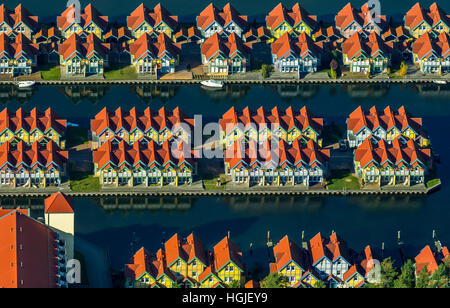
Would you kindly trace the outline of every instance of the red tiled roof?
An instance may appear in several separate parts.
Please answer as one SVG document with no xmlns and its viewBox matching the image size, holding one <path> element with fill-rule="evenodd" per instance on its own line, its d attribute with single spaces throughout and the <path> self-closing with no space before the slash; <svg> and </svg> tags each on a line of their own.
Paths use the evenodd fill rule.
<svg viewBox="0 0 450 308">
<path fill-rule="evenodd" d="M 299 246 L 286 235 L 286 236 L 282 238 L 278 244 L 274 246 L 273 250 L 275 259 L 274 265 L 272 269 L 278 272 L 282 270 L 286 265 L 293 261 L 304 270 L 309 269 L 308 258 L 306 251 L 302 250 Z"/>
<path fill-rule="evenodd" d="M 60 192 L 53 194 L 49 197 L 45 199 L 45 213 L 74 213 L 73 206 L 73 199 Z"/>
<path fill-rule="evenodd" d="M 170 266 L 176 259 L 180 258 L 187 263 L 191 261 L 195 258 L 202 262 L 204 266 L 208 265 L 206 257 L 206 252 L 204 249 L 203 243 L 199 240 L 199 238 L 192 233 L 184 240 L 180 238 L 178 234 L 176 234 L 166 242 L 164 246 L 165 248 L 167 263 Z"/>
<path fill-rule="evenodd" d="M 5 209 L 2 207 L 0 207 L 0 218 L 15 211 L 17 211 L 25 215 L 30 216 L 30 209 L 28 208 L 21 208 L 19 207 L 15 209 Z"/>
<path fill-rule="evenodd" d="M 149 34 L 145 33 L 130 45 L 130 52 L 136 60 L 148 54 L 153 58 L 161 58 L 168 53 L 171 57 L 176 58 L 178 57 L 181 48 L 179 44 L 175 43 L 164 33 L 159 34 L 156 41 L 151 38 Z"/>
<path fill-rule="evenodd" d="M 362 268 L 364 271 L 364 277 L 366 277 L 375 266 L 374 259 L 371 248 L 368 244 L 364 250 L 363 254 L 362 255 L 362 260 L 360 264 Z"/>
<path fill-rule="evenodd" d="M 356 22 L 362 28 L 372 20 L 372 17 L 369 10 L 368 4 L 366 3 L 358 10 L 350 2 L 342 8 L 337 14 L 335 18 L 336 26 L 339 29 L 343 30 L 354 22 Z M 380 23 L 374 23 L 383 30 L 386 22 L 386 15 L 379 15 Z"/>
<path fill-rule="evenodd" d="M 333 261 L 342 256 L 347 262 L 352 262 L 351 257 L 351 252 L 348 248 L 345 242 L 335 232 L 331 234 L 328 240 L 323 237 L 320 232 L 310 240 L 309 245 L 310 250 L 313 264 L 314 264 L 324 257 L 328 258 L 331 261 Z"/>
<path fill-rule="evenodd" d="M 224 6 L 222 10 L 218 9 L 212 2 L 204 9 L 196 19 L 197 25 L 200 29 L 204 30 L 215 21 L 216 22 L 223 27 L 224 27 L 233 21 L 236 24 L 243 29 L 245 29 L 247 24 L 247 16 L 241 15 L 229 2 Z"/>
<path fill-rule="evenodd" d="M 126 27 L 121 27 L 119 28 L 111 28 L 110 31 L 105 34 L 104 39 L 107 39 L 111 37 L 115 37 L 117 39 L 125 38 L 130 39 L 132 39 L 132 35 L 130 30 Z"/>
<path fill-rule="evenodd" d="M 244 271 L 244 266 L 241 259 L 242 257 L 242 253 L 237 245 L 232 242 L 228 237 L 224 237 L 219 243 L 215 245 L 213 249 L 214 261 L 214 268 L 218 271 L 230 261 L 234 263 L 241 271 Z"/>
<path fill-rule="evenodd" d="M 420 274 L 422 270 L 425 266 L 430 274 L 432 274 L 437 270 L 438 266 L 438 262 L 435 257 L 435 254 L 431 249 L 429 245 L 426 245 L 415 258 L 416 266 L 416 274 Z"/>
<path fill-rule="evenodd" d="M 383 40 L 379 35 L 373 32 L 365 39 L 357 32 L 343 42 L 342 49 L 343 54 L 347 55 L 348 58 L 351 59 L 358 56 L 363 53 L 365 53 L 367 57 L 371 58 L 375 57 L 381 53 L 384 57 L 389 57 L 391 53 L 391 47 L 386 43 Z"/>
<path fill-rule="evenodd" d="M 14 39 L 10 39 L 5 33 L 0 33 L 0 54 L 4 52 L 8 54 L 10 58 L 19 59 L 23 54 L 29 58 L 33 58 L 38 55 L 39 48 L 38 44 L 33 44 L 26 36 L 21 33 L 18 34 Z"/>
<path fill-rule="evenodd" d="M 37 29 L 38 23 L 38 16 L 32 16 L 30 12 L 21 4 L 18 5 L 14 10 L 15 11 L 10 11 L 4 4 L 0 4 L 0 23 L 4 22 L 12 28 L 18 25 L 22 22 L 29 28 L 33 31 Z"/>
<path fill-rule="evenodd" d="M 107 58 L 110 48 L 110 44 L 102 42 L 97 36 L 90 32 L 85 41 L 81 37 L 76 34 L 72 34 L 66 41 L 59 45 L 59 54 L 63 56 L 64 61 L 66 61 L 73 58 L 76 54 L 82 58 L 90 59 L 94 55 L 98 55 L 100 58 L 105 59 Z"/>
<path fill-rule="evenodd" d="M 244 57 L 248 59 L 251 51 L 251 45 L 243 42 L 241 38 L 234 33 L 230 34 L 228 38 L 224 38 L 217 33 L 205 40 L 201 47 L 201 51 L 208 61 L 215 57 L 219 54 L 221 54 L 226 58 L 233 58 L 237 53 L 237 51 Z"/>
<path fill-rule="evenodd" d="M 49 108 L 43 113 L 35 108 L 28 113 L 21 108 L 20 108 L 14 113 L 10 112 L 10 109 L 4 108 L 0 113 L 0 133 L 8 129 L 14 133 L 20 131 L 18 130 L 23 129 L 27 132 L 32 132 L 36 129 L 39 129 L 42 133 L 47 132 L 51 128 L 61 135 L 65 133 L 67 122 L 66 120 L 62 119 L 50 108 Z"/>
<path fill-rule="evenodd" d="M 413 167 L 423 165 L 427 166 L 431 160 L 431 153 L 430 149 L 424 149 L 419 147 L 411 138 L 405 143 L 399 141 L 399 138 L 394 139 L 390 145 L 383 138 L 377 142 L 371 137 L 369 137 L 355 150 L 354 159 L 361 164 L 361 167 L 365 168 L 373 165 L 382 166 L 392 165 L 398 167 L 405 165 L 409 167 Z"/>
<path fill-rule="evenodd" d="M 418 26 L 424 22 L 426 22 L 430 27 L 434 27 L 437 23 L 441 21 L 448 26 L 450 26 L 450 19 L 448 15 L 436 4 L 438 3 L 434 3 L 427 9 L 423 8 L 418 1 L 406 14 L 404 18 L 405 26 L 411 29 L 415 29 Z"/>
<path fill-rule="evenodd" d="M 442 32 L 435 40 L 430 33 L 426 32 L 416 40 L 414 41 L 413 46 L 413 53 L 418 55 L 420 59 L 424 58 L 433 54 L 437 57 L 445 58 L 450 55 L 450 37 L 448 33 Z"/>
<path fill-rule="evenodd" d="M 250 280 L 246 282 L 244 286 L 246 288 L 260 288 L 260 286 L 258 282 L 251 280 Z"/>
<path fill-rule="evenodd" d="M 179 40 L 177 39 L 183 38 L 187 40 L 188 39 L 199 39 L 201 38 L 201 34 L 199 29 L 193 26 L 192 27 L 186 28 L 184 27 L 179 30 L 175 35 L 175 39 Z"/>
<path fill-rule="evenodd" d="M 97 26 L 103 31 L 105 31 L 108 25 L 108 16 L 102 16 L 100 12 L 91 4 L 88 4 L 80 13 L 80 21 L 79 26 L 83 28 L 87 26 L 92 22 Z M 74 17 L 73 19 L 74 14 L 75 4 L 70 5 L 61 15 L 57 17 L 57 27 L 64 31 L 75 22 Z"/>
<path fill-rule="evenodd" d="M 284 22 L 286 22 L 292 27 L 296 27 L 300 22 L 304 22 L 308 27 L 314 30 L 317 24 L 317 16 L 309 14 L 304 8 L 300 6 L 298 2 L 294 4 L 290 10 L 285 7 L 281 2 L 266 16 L 266 25 L 273 30 L 275 29 Z"/>
<path fill-rule="evenodd" d="M 140 4 L 127 18 L 127 24 L 130 29 L 135 30 L 141 25 L 145 22 L 150 26 L 154 28 L 163 22 L 164 23 L 171 28 L 172 31 L 176 30 L 178 22 L 178 16 L 173 16 L 160 4 L 156 5 L 153 10 L 148 9 L 144 4 Z"/>
<path fill-rule="evenodd" d="M 18 211 L 14 211 L 9 214 L 0 218 L 0 261 L 0 288 L 54 288 L 58 287 L 57 271 L 58 271 L 57 260 L 57 251 L 56 232 L 43 224 Z"/>
<path fill-rule="evenodd" d="M 54 27 L 49 27 L 51 28 L 41 28 L 34 36 L 35 39 L 42 37 L 45 39 L 49 39 L 53 37 L 56 37 L 57 39 L 61 39 L 62 36 L 60 31 L 58 28 Z"/>
<path fill-rule="evenodd" d="M 319 58 L 323 50 L 323 44 L 314 42 L 311 37 L 302 32 L 297 38 L 293 38 L 290 34 L 284 33 L 281 37 L 276 40 L 272 45 L 272 54 L 276 55 L 278 60 L 286 57 L 293 53 L 297 57 L 304 58 L 311 53 L 314 57 Z"/>
</svg>

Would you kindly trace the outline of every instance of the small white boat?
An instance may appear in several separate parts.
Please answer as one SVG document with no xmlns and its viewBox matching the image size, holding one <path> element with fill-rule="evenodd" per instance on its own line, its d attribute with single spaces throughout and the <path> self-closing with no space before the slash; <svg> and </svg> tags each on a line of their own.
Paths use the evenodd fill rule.
<svg viewBox="0 0 450 308">
<path fill-rule="evenodd" d="M 17 84 L 19 88 L 27 88 L 32 87 L 35 83 L 35 81 L 19 81 Z"/>
<path fill-rule="evenodd" d="M 209 80 L 201 81 L 201 85 L 208 87 L 217 88 L 223 88 L 224 84 L 224 82 L 216 80 L 211 79 Z"/>
<path fill-rule="evenodd" d="M 432 81 L 436 84 L 442 85 L 446 85 L 447 83 L 447 81 L 443 80 L 434 80 Z"/>
</svg>

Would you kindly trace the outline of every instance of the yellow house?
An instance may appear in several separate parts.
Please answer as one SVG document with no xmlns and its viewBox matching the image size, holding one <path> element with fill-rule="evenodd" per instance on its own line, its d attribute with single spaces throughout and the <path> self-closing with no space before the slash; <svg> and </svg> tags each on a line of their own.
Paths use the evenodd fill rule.
<svg viewBox="0 0 450 308">
<path fill-rule="evenodd" d="M 238 282 L 243 284 L 245 280 L 245 269 L 241 259 L 242 257 L 242 253 L 237 245 L 235 245 L 228 237 L 224 237 L 219 243 L 215 245 L 213 249 L 214 263 L 214 267 L 219 277 L 224 284 L 228 285 L 234 282 Z"/>
<path fill-rule="evenodd" d="M 450 33 L 450 25 L 445 22 L 448 21 L 447 14 L 436 4 L 438 3 L 433 3 L 428 9 L 421 6 L 421 5 L 418 1 L 406 14 L 404 17 L 404 22 L 405 28 L 409 30 L 411 34 L 414 38 L 418 38 L 427 32 L 432 31 L 438 33 Z"/>
<path fill-rule="evenodd" d="M 150 34 L 154 32 L 158 34 L 165 33 L 168 37 L 173 38 L 173 36 L 176 32 L 178 25 L 178 16 L 174 16 L 169 13 L 161 4 L 157 4 L 152 10 L 148 8 L 143 4 L 140 4 L 127 18 L 127 26 L 131 31 L 133 36 L 137 39 L 145 33 Z"/>
<path fill-rule="evenodd" d="M 347 288 L 359 288 L 365 284 L 365 280 L 363 275 L 359 273 L 358 269 L 357 269 L 356 265 L 352 265 L 344 275 L 343 277 L 344 281 L 344 287 Z"/>
</svg>

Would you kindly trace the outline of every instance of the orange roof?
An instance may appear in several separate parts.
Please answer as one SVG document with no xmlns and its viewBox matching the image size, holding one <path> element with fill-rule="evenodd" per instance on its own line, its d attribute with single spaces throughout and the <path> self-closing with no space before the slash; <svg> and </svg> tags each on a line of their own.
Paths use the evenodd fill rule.
<svg viewBox="0 0 450 308">
<path fill-rule="evenodd" d="M 81 37 L 74 33 L 65 41 L 59 45 L 59 54 L 62 55 L 64 61 L 71 59 L 76 55 L 83 59 L 84 58 L 89 59 L 95 55 L 102 59 L 106 59 L 109 52 L 111 46 L 107 43 L 103 43 L 97 36 L 90 32 L 85 41 Z"/>
<path fill-rule="evenodd" d="M 50 168 L 55 165 L 60 168 L 64 168 L 64 166 L 68 160 L 68 151 L 61 150 L 53 141 L 49 141 L 46 145 L 42 145 L 37 141 L 30 146 L 27 145 L 21 140 L 15 147 L 9 143 L 0 144 L 0 169 L 11 168 L 16 169 L 20 168 L 22 164 L 26 167 L 34 169 L 38 167 L 45 170 Z"/>
<path fill-rule="evenodd" d="M 191 26 L 193 27 L 186 28 L 184 27 L 179 30 L 175 35 L 175 39 L 178 41 L 180 41 L 183 39 L 188 40 L 197 39 L 197 40 L 201 38 L 202 37 L 200 31 L 197 27 Z"/>
<path fill-rule="evenodd" d="M 374 260 L 375 260 L 370 246 L 368 244 L 364 250 L 363 254 L 362 255 L 362 260 L 360 264 L 365 273 L 364 276 L 365 278 L 375 266 Z"/>
<path fill-rule="evenodd" d="M 415 258 L 416 266 L 416 273 L 419 274 L 425 266 L 430 274 L 432 274 L 437 270 L 438 266 L 438 260 L 436 260 L 436 258 L 435 254 L 431 249 L 429 245 L 426 245 Z"/>
<path fill-rule="evenodd" d="M 93 23 L 103 31 L 105 31 L 108 25 L 108 16 L 102 16 L 100 12 L 91 4 L 88 4 L 81 12 L 80 17 L 80 21 L 79 26 L 83 28 L 83 29 Z M 70 5 L 61 15 L 57 17 L 57 27 L 64 31 L 76 22 L 73 17 L 74 15 L 75 4 Z"/>
<path fill-rule="evenodd" d="M 57 237 L 56 232 L 43 224 L 18 211 L 14 211 L 9 214 L 0 218 L 0 261 L 0 288 L 54 288 L 58 287 L 58 280 L 57 275 L 58 271 L 57 260 Z"/>
<path fill-rule="evenodd" d="M 358 31 L 349 38 L 344 41 L 342 45 L 342 51 L 350 60 L 362 54 L 369 58 L 373 58 L 380 54 L 384 57 L 389 58 L 391 53 L 392 46 L 388 44 L 377 34 L 373 31 L 365 40 Z"/>
<path fill-rule="evenodd" d="M 371 137 L 369 137 L 355 150 L 354 157 L 355 161 L 359 162 L 362 168 L 369 167 L 373 165 L 385 167 L 389 165 L 397 167 L 405 165 L 410 168 L 417 166 L 427 166 L 431 160 L 431 150 L 420 148 L 411 138 L 406 142 L 400 142 L 398 137 L 393 140 L 391 144 L 382 139 L 378 141 Z"/>
<path fill-rule="evenodd" d="M 282 59 L 292 55 L 299 58 L 304 58 L 309 55 L 311 55 L 319 59 L 323 50 L 323 45 L 320 43 L 314 42 L 311 37 L 302 32 L 298 37 L 294 38 L 286 32 L 272 44 L 272 54 L 277 56 L 277 59 Z"/>
<path fill-rule="evenodd" d="M 201 46 L 201 52 L 204 57 L 209 61 L 215 57 L 220 54 L 226 59 L 230 58 L 231 59 L 235 57 L 239 53 L 244 58 L 248 59 L 251 51 L 251 45 L 248 43 L 244 43 L 241 38 L 234 33 L 230 34 L 228 38 L 224 38 L 217 33 L 215 33 L 210 37 L 203 42 Z"/>
<path fill-rule="evenodd" d="M 105 40 L 111 37 L 115 37 L 117 39 L 126 38 L 130 40 L 132 37 L 131 31 L 126 27 L 122 27 L 118 28 L 111 28 L 110 31 L 105 34 L 104 38 Z"/>
<path fill-rule="evenodd" d="M 309 246 L 313 265 L 320 261 L 324 257 L 334 262 L 337 258 L 341 257 L 349 263 L 352 263 L 352 256 L 353 252 L 347 246 L 345 242 L 335 232 L 331 234 L 328 240 L 323 237 L 319 231 L 309 242 Z"/>
<path fill-rule="evenodd" d="M 260 287 L 259 283 L 252 280 L 250 280 L 246 282 L 244 286 L 246 288 L 260 288 Z"/>
<path fill-rule="evenodd" d="M 372 17 L 367 3 L 366 2 L 358 11 L 350 2 L 346 5 L 339 11 L 335 17 L 336 27 L 341 30 L 344 30 L 354 22 L 355 22 L 362 28 L 370 22 L 372 21 Z M 382 29 L 384 29 L 386 21 L 386 15 L 379 15 L 380 23 L 373 23 Z"/>
<path fill-rule="evenodd" d="M 159 34 L 156 41 L 149 36 L 148 32 L 142 35 L 130 45 L 130 52 L 134 57 L 135 60 L 139 60 L 141 57 L 149 55 L 150 57 L 155 59 L 157 58 L 161 59 L 163 56 L 168 55 L 172 58 L 177 58 L 180 52 L 181 48 L 179 44 L 175 43 L 164 33 Z"/>
<path fill-rule="evenodd" d="M 144 4 L 139 5 L 127 18 L 127 24 L 130 29 L 135 30 L 145 22 L 153 28 L 156 28 L 159 24 L 163 23 L 170 27 L 172 31 L 176 30 L 178 22 L 178 17 L 170 15 L 170 14 L 160 3 L 155 6 L 153 10 L 148 9 Z"/>
<path fill-rule="evenodd" d="M 165 249 L 167 262 L 168 266 L 169 266 L 179 258 L 183 260 L 187 263 L 191 262 L 195 258 L 202 262 L 204 266 L 207 266 L 208 264 L 206 256 L 206 251 L 204 250 L 203 243 L 198 239 L 199 238 L 192 233 L 184 240 L 181 239 L 177 233 L 164 244 Z"/>
<path fill-rule="evenodd" d="M 2 207 L 0 207 L 0 218 L 15 211 L 17 211 L 25 215 L 30 216 L 30 209 L 28 208 L 21 208 L 19 207 L 15 209 L 5 209 Z"/>
<path fill-rule="evenodd" d="M 426 58 L 432 55 L 435 57 L 440 58 L 440 57 L 445 58 L 450 55 L 450 37 L 448 33 L 443 32 L 435 39 L 430 33 L 426 32 L 421 36 L 413 42 L 413 53 L 417 55 L 421 59 Z"/>
<path fill-rule="evenodd" d="M 418 1 L 406 14 L 404 17 L 405 26 L 413 30 L 424 22 L 428 24 L 430 27 L 434 27 L 436 25 L 441 21 L 448 27 L 450 26 L 450 22 L 449 17 L 437 4 L 438 3 L 434 3 L 427 9 L 423 8 Z"/>
<path fill-rule="evenodd" d="M 271 271 L 272 270 L 279 272 L 287 265 L 291 262 L 294 262 L 305 271 L 309 268 L 309 264 L 307 252 L 302 249 L 293 241 L 286 235 L 286 236 L 282 238 L 278 244 L 274 246 L 273 250 L 275 259 L 275 265 L 271 267 Z"/>
<path fill-rule="evenodd" d="M 49 27 L 51 28 L 41 28 L 34 36 L 36 39 L 42 37 L 45 39 L 49 39 L 53 37 L 56 37 L 57 39 L 61 39 L 62 36 L 60 31 L 58 28 L 54 27 Z"/>
<path fill-rule="evenodd" d="M 378 110 L 375 106 L 371 107 L 369 111 L 365 110 L 360 106 L 352 112 L 347 119 L 347 129 L 352 131 L 355 134 L 365 127 L 370 131 L 374 131 L 379 127 L 387 132 L 394 128 L 395 128 L 401 132 L 410 127 L 416 134 L 425 134 L 425 133 L 422 127 L 422 118 L 413 117 L 403 106 L 396 111 L 389 106 L 388 106 L 382 111 Z"/>
<path fill-rule="evenodd" d="M 196 18 L 197 27 L 204 30 L 214 22 L 218 23 L 222 27 L 226 27 L 231 21 L 238 25 L 241 29 L 245 29 L 247 24 L 247 16 L 241 15 L 229 2 L 224 6 L 222 10 L 218 9 L 213 3 L 210 3 Z"/>
<path fill-rule="evenodd" d="M 242 271 L 246 270 L 245 269 L 241 259 L 242 257 L 242 253 L 237 245 L 232 242 L 228 237 L 224 237 L 219 243 L 215 245 L 213 249 L 214 261 L 214 270 L 220 271 L 223 266 L 227 265 L 231 261 Z"/>
<path fill-rule="evenodd" d="M 12 28 L 17 27 L 21 22 L 33 31 L 37 29 L 38 23 L 38 16 L 32 16 L 30 12 L 21 4 L 18 5 L 14 10 L 15 11 L 10 11 L 4 4 L 0 4 L 0 23 L 4 22 Z"/>
<path fill-rule="evenodd" d="M 45 213 L 74 213 L 73 206 L 73 199 L 60 192 L 53 194 L 49 197 L 45 199 Z"/>
<path fill-rule="evenodd" d="M 150 255 L 146 249 L 143 247 L 137 251 L 132 258 L 129 264 L 125 264 L 125 276 L 133 280 L 133 281 L 138 279 L 145 273 L 149 274 L 156 280 L 162 275 L 166 275 L 170 279 L 174 280 L 175 279 L 173 275 L 169 270 L 166 263 L 165 258 L 164 251 L 159 250 L 154 257 Z"/>
<path fill-rule="evenodd" d="M 32 60 L 38 54 L 39 48 L 38 44 L 33 44 L 26 36 L 21 33 L 18 34 L 14 39 L 10 39 L 5 33 L 0 33 L 0 55 L 4 52 L 12 59 L 19 59 L 22 55 Z"/>
<path fill-rule="evenodd" d="M 290 26 L 294 28 L 302 22 L 307 25 L 310 29 L 315 30 L 317 23 L 317 16 L 309 14 L 304 8 L 300 6 L 298 2 L 294 4 L 290 10 L 285 7 L 281 2 L 266 16 L 266 24 L 268 28 L 274 30 L 280 25 L 284 22 L 287 22 Z"/>
<path fill-rule="evenodd" d="M 63 135 L 65 132 L 67 124 L 67 120 L 61 119 L 50 107 L 43 113 L 35 108 L 28 113 L 21 108 L 17 109 L 16 113 L 12 113 L 9 109 L 5 108 L 0 113 L 0 132 L 3 132 L 7 129 L 15 133 L 22 129 L 29 133 L 30 133 L 37 129 L 44 133 L 51 129 L 55 130 L 58 134 Z"/>
<path fill-rule="evenodd" d="M 192 129 L 194 126 L 194 119 L 186 116 L 178 106 L 172 112 L 163 107 L 162 107 L 156 112 L 147 107 L 142 113 L 135 108 L 133 108 L 128 112 L 125 111 L 120 107 L 113 113 L 105 107 L 99 112 L 91 122 L 91 129 L 96 135 L 100 135 L 107 129 L 117 133 L 122 128 L 129 132 L 139 129 L 143 132 L 153 129 L 158 132 L 160 132 L 166 128 L 173 130 L 177 129 L 182 124 L 189 125 Z"/>
</svg>

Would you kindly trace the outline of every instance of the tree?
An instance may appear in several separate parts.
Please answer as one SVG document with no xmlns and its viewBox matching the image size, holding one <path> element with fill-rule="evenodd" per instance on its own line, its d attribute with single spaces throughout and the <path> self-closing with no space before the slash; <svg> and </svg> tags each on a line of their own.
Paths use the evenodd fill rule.
<svg viewBox="0 0 450 308">
<path fill-rule="evenodd" d="M 326 285 L 323 281 L 319 280 L 314 284 L 314 288 L 326 288 Z"/>
<path fill-rule="evenodd" d="M 179 282 L 175 282 L 173 283 L 171 288 L 182 288 L 182 286 Z"/>
<path fill-rule="evenodd" d="M 381 277 L 380 286 L 383 288 L 393 288 L 394 284 L 394 282 L 398 274 L 397 270 L 394 266 L 394 261 L 392 261 L 391 257 L 384 259 L 382 263 L 381 264 Z"/>
<path fill-rule="evenodd" d="M 428 270 L 426 265 L 425 265 L 420 272 L 417 278 L 416 283 L 416 288 L 428 288 L 428 287 L 430 283 L 430 274 Z"/>
<path fill-rule="evenodd" d="M 402 61 L 400 65 L 399 74 L 399 75 L 403 77 L 404 76 L 406 75 L 408 71 L 408 67 L 404 61 Z"/>
<path fill-rule="evenodd" d="M 235 280 L 227 286 L 230 288 L 235 289 L 242 288 L 242 285 L 241 281 L 237 280 Z"/>
<path fill-rule="evenodd" d="M 263 64 L 262 63 L 261 70 L 262 76 L 264 79 L 269 77 L 270 73 L 271 73 L 273 68 L 272 67 L 271 65 Z"/>
<path fill-rule="evenodd" d="M 414 264 L 412 260 L 408 259 L 406 263 L 401 267 L 401 271 L 397 279 L 394 283 L 394 288 L 413 288 L 415 283 L 415 273 Z"/>
<path fill-rule="evenodd" d="M 450 287 L 449 283 L 450 277 L 450 270 L 448 266 L 447 268 L 447 264 L 441 263 L 438 267 L 438 269 L 431 275 L 429 285 L 428 287 L 433 288 L 448 288 Z"/>
<path fill-rule="evenodd" d="M 263 279 L 261 283 L 261 287 L 264 288 L 282 288 L 283 286 L 287 281 L 286 277 L 283 276 L 278 273 L 271 273 Z"/>
</svg>

